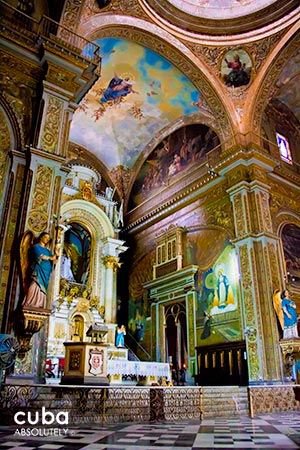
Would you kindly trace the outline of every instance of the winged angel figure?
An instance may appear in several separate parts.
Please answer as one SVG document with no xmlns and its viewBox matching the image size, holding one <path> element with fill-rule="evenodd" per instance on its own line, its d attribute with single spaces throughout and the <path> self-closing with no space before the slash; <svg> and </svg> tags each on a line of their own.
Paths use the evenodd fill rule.
<svg viewBox="0 0 300 450">
<path fill-rule="evenodd" d="M 50 235 L 46 232 L 42 232 L 36 240 L 32 232 L 30 231 L 26 231 L 23 236 L 21 241 L 20 254 L 22 278 L 25 295 L 22 306 L 26 308 L 47 308 L 47 293 L 50 277 L 54 266 L 57 261 L 58 255 L 56 254 L 52 254 L 48 247 L 50 243 Z"/>
</svg>

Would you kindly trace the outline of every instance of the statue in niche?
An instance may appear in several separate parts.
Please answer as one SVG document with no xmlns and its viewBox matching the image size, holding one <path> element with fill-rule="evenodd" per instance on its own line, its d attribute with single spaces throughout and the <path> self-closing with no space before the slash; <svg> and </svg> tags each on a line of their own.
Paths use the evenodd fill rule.
<svg viewBox="0 0 300 450">
<path fill-rule="evenodd" d="M 25 297 L 22 304 L 23 307 L 46 308 L 47 306 L 47 295 L 50 278 L 59 255 L 56 253 L 52 253 L 49 248 L 51 244 L 50 234 L 46 232 L 42 232 L 37 239 L 37 242 L 34 242 L 34 236 L 31 231 L 27 231 L 23 236 L 21 243 L 21 267 L 23 279 L 23 284 L 25 293 Z"/>
<path fill-rule="evenodd" d="M 68 255 L 68 251 L 69 250 L 65 249 L 63 250 L 63 254 L 61 258 L 61 264 L 60 271 L 61 269 L 60 275 L 61 273 L 61 278 L 63 278 L 70 282 L 75 282 L 75 279 L 73 274 L 72 271 L 71 265 L 72 263 L 70 255 Z"/>
<path fill-rule="evenodd" d="M 75 223 L 71 223 L 69 229 L 65 232 L 63 254 L 61 264 L 61 278 L 62 278 L 70 282 L 85 285 L 88 283 L 90 268 L 91 238 L 89 232 L 79 224 Z"/>
</svg>

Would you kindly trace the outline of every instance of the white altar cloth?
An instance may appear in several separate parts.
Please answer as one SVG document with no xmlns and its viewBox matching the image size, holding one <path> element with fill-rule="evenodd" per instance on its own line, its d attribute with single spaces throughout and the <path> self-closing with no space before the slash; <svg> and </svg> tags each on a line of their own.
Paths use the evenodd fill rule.
<svg viewBox="0 0 300 450">
<path fill-rule="evenodd" d="M 146 376 L 150 376 L 165 377 L 171 382 L 171 378 L 170 367 L 168 363 L 150 362 L 139 361 L 113 360 L 108 360 L 107 365 L 107 373 L 110 375 L 125 375 Z"/>
</svg>

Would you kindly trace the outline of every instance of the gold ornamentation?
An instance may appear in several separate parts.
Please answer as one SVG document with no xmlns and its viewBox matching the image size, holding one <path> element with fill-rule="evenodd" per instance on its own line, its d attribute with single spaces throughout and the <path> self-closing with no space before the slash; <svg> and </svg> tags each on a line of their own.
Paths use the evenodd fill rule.
<svg viewBox="0 0 300 450">
<path fill-rule="evenodd" d="M 68 91 L 72 93 L 77 92 L 80 87 L 79 83 L 75 81 L 77 77 L 76 73 L 68 71 L 60 66 L 56 65 L 52 63 L 48 62 L 48 68 L 46 78 L 47 81 Z"/>
<path fill-rule="evenodd" d="M 4 184 L 7 167 L 6 163 L 9 149 L 10 149 L 11 145 L 10 133 L 9 130 L 5 114 L 0 110 L 0 202 L 2 202 Z"/>
<path fill-rule="evenodd" d="M 64 10 L 62 20 L 62 24 L 66 29 L 65 31 L 61 31 L 61 37 L 64 37 L 64 33 L 66 33 L 68 39 L 69 35 L 67 30 L 69 30 L 76 31 L 80 19 L 80 15 L 82 7 L 84 3 L 82 0 L 67 0 Z"/>
<path fill-rule="evenodd" d="M 251 253 L 249 250 L 247 245 L 242 245 L 239 250 L 241 267 L 242 277 L 242 282 L 244 306 L 246 323 L 246 327 L 247 327 L 254 332 L 249 333 L 249 339 L 247 339 L 248 358 L 249 364 L 248 366 L 249 370 L 249 380 L 258 380 L 259 376 L 259 363 L 258 354 L 257 335 L 254 304 L 252 288 L 253 282 L 250 271 L 250 267 L 253 267 L 251 260 Z"/>
<path fill-rule="evenodd" d="M 24 176 L 25 176 L 25 166 L 18 164 L 15 179 L 15 185 L 14 189 L 12 193 L 12 201 L 11 205 L 10 214 L 7 220 L 7 230 L 6 237 L 3 242 L 3 253 L 2 266 L 0 274 L 0 322 L 2 321 L 3 315 L 3 308 L 4 308 L 6 292 L 12 255 L 11 251 L 13 239 L 14 239 L 17 219 L 19 212 L 21 199 L 20 198 Z"/>
<path fill-rule="evenodd" d="M 121 267 L 121 263 L 119 262 L 119 258 L 114 256 L 107 255 L 102 258 L 103 263 L 106 268 L 111 269 L 115 272 L 117 271 L 117 269 Z"/>
<path fill-rule="evenodd" d="M 110 175 L 113 182 L 117 189 L 119 194 L 120 194 L 121 198 L 125 198 L 126 195 L 128 191 L 128 188 L 132 170 L 122 165 L 120 165 L 115 167 L 110 171 Z"/>
<path fill-rule="evenodd" d="M 39 165 L 36 172 L 35 183 L 33 191 L 32 198 L 33 198 L 31 208 L 28 218 L 28 226 L 33 232 L 38 233 L 42 232 L 47 228 L 48 222 L 48 216 L 49 202 L 51 198 L 51 185 L 53 173 L 53 169 L 47 166 Z"/>
<path fill-rule="evenodd" d="M 47 107 L 46 116 L 41 142 L 41 147 L 45 150 L 51 153 L 58 153 L 58 145 L 60 124 L 62 119 L 63 105 L 63 101 L 50 95 Z"/>
</svg>

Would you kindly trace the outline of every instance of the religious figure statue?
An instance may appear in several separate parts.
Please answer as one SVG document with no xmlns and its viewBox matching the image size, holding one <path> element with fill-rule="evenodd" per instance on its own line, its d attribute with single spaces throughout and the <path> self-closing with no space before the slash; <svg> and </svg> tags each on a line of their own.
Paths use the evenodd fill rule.
<svg viewBox="0 0 300 450">
<path fill-rule="evenodd" d="M 50 277 L 54 266 L 57 261 L 58 254 L 54 254 L 49 250 L 50 240 L 50 235 L 46 232 L 42 232 L 38 238 L 36 243 L 34 243 L 34 236 L 31 231 L 27 231 L 22 238 L 21 247 L 21 264 L 25 294 L 26 294 L 22 304 L 23 307 L 46 308 L 47 304 L 47 293 Z"/>
<path fill-rule="evenodd" d="M 61 258 L 60 276 L 68 281 L 73 282 L 75 282 L 75 279 L 72 271 L 71 264 L 71 257 L 68 255 L 67 250 L 64 250 L 63 254 Z"/>
<path fill-rule="evenodd" d="M 124 348 L 125 346 L 125 341 L 124 337 L 126 334 L 126 329 L 124 325 L 121 325 L 121 326 L 117 328 L 116 337 L 116 347 L 120 348 Z"/>
<path fill-rule="evenodd" d="M 299 337 L 297 327 L 297 319 L 298 321 L 296 306 L 295 302 L 289 297 L 289 290 L 284 290 L 281 294 L 281 304 L 283 312 L 284 318 L 283 339 L 290 339 L 295 337 Z"/>
</svg>

